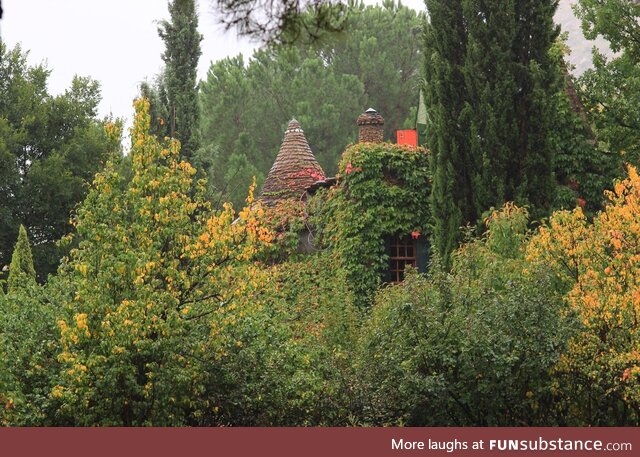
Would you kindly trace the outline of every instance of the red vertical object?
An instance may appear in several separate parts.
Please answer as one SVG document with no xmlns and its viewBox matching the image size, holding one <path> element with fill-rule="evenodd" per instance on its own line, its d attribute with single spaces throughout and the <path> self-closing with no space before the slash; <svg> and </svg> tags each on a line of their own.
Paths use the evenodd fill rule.
<svg viewBox="0 0 640 457">
<path fill-rule="evenodd" d="M 417 130 L 397 130 L 397 144 L 402 145 L 409 145 L 417 148 Z"/>
</svg>

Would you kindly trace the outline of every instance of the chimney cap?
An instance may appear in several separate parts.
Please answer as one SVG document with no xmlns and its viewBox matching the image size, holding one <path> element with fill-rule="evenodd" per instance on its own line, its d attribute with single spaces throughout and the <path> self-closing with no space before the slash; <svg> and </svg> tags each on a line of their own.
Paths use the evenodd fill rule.
<svg viewBox="0 0 640 457">
<path fill-rule="evenodd" d="M 369 108 L 357 118 L 357 126 L 370 125 L 380 125 L 380 126 L 384 125 L 384 119 L 374 108 Z"/>
</svg>

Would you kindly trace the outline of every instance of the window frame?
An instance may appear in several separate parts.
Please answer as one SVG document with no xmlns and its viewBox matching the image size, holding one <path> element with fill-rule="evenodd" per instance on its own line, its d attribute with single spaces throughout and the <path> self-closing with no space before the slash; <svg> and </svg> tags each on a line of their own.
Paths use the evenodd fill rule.
<svg viewBox="0 0 640 457">
<path fill-rule="evenodd" d="M 398 234 L 388 237 L 387 246 L 388 257 L 387 282 L 398 284 L 404 281 L 404 272 L 407 265 L 411 265 L 414 269 L 418 267 L 418 239 L 410 235 L 401 235 Z M 409 249 L 411 249 L 413 254 L 409 256 Z"/>
</svg>

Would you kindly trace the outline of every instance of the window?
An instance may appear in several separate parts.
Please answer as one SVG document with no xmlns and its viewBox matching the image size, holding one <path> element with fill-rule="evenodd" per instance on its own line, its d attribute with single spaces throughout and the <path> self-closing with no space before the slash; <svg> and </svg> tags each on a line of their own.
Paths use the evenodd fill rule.
<svg viewBox="0 0 640 457">
<path fill-rule="evenodd" d="M 408 235 L 403 237 L 397 236 L 391 237 L 389 241 L 389 260 L 390 264 L 388 281 L 398 283 L 404 281 L 404 273 L 406 265 L 410 265 L 415 268 L 417 264 L 417 240 Z"/>
</svg>

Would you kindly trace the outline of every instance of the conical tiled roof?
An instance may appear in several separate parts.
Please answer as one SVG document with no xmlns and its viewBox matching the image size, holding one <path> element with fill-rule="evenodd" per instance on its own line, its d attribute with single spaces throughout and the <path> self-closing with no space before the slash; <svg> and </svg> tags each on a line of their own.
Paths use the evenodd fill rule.
<svg viewBox="0 0 640 457">
<path fill-rule="evenodd" d="M 298 121 L 293 118 L 289 123 L 284 135 L 283 141 L 275 161 L 265 181 L 261 195 L 260 200 L 268 204 L 287 198 L 300 198 L 307 188 L 317 181 L 325 179 L 325 175 L 321 167 L 315 158 L 302 129 Z"/>
</svg>

